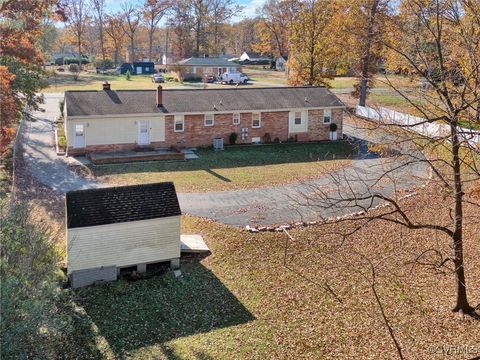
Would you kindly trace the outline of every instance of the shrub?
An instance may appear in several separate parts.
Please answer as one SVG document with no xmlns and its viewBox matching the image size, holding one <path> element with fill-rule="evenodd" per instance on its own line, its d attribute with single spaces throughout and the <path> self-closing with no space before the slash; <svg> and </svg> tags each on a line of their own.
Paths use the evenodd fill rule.
<svg viewBox="0 0 480 360">
<path fill-rule="evenodd" d="M 103 67 L 107 69 L 113 67 L 113 61 L 110 59 L 106 59 L 104 60 L 100 60 L 96 61 L 95 65 L 98 67 Z"/>
<path fill-rule="evenodd" d="M 277 144 L 280 143 L 280 139 L 277 137 L 275 137 L 273 141 L 276 145 Z"/>
<path fill-rule="evenodd" d="M 229 141 L 230 145 L 235 145 L 235 144 L 237 140 L 238 136 L 236 132 L 232 132 L 229 137 Z"/>
<path fill-rule="evenodd" d="M 69 66 L 69 70 L 73 75 L 74 81 L 77 81 L 79 77 L 80 69 L 78 65 L 76 64 L 70 64 Z"/>
<path fill-rule="evenodd" d="M 330 126 L 330 131 L 333 132 L 337 131 L 338 127 L 336 123 L 331 123 Z"/>
<path fill-rule="evenodd" d="M 125 77 L 127 81 L 130 81 L 131 74 L 129 70 L 128 69 L 125 75 L 127 75 Z"/>
<path fill-rule="evenodd" d="M 271 136 L 268 132 L 264 134 L 263 137 L 263 142 L 269 144 L 267 143 L 271 143 Z"/>
<path fill-rule="evenodd" d="M 52 234 L 47 225 L 37 225 L 32 222 L 32 210 L 25 204 L 15 204 L 9 209 L 5 203 L 0 205 L 0 236 L 2 284 L 2 294 L 1 301 L 2 315 L 0 343 L 2 350 L 2 358 L 61 358 L 61 354 L 52 353 L 66 334 L 69 320 L 59 312 L 57 301 L 62 294 L 58 286 L 59 274 L 57 266 L 59 257 Z"/>
<path fill-rule="evenodd" d="M 63 99 L 61 99 L 59 103 L 59 108 L 61 115 L 62 120 L 64 116 L 64 108 L 65 100 Z"/>
</svg>

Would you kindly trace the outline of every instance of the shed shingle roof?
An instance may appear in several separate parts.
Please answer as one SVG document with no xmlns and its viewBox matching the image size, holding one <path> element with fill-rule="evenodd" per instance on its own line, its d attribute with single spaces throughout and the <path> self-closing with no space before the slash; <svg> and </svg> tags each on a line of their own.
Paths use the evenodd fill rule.
<svg viewBox="0 0 480 360">
<path fill-rule="evenodd" d="M 128 222 L 181 215 L 181 212 L 174 185 L 171 181 L 160 183 L 126 186 L 73 191 L 66 193 L 67 221 L 67 228 L 74 228 Z"/>
<path fill-rule="evenodd" d="M 241 88 L 219 89 L 177 89 L 163 90 L 163 107 L 156 107 L 156 90 L 66 91 L 65 97 L 68 116 L 109 115 L 124 114 L 188 113 L 199 113 L 221 111 L 245 111 L 282 110 L 300 108 L 343 107 L 344 105 L 334 94 L 324 87 L 276 87 L 272 88 Z"/>
</svg>

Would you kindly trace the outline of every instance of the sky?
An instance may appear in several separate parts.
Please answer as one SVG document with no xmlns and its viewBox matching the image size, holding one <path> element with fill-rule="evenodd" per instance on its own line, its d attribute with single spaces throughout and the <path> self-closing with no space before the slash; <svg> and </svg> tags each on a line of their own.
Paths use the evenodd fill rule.
<svg viewBox="0 0 480 360">
<path fill-rule="evenodd" d="M 234 0 L 234 2 L 243 7 L 243 11 L 233 18 L 231 22 L 236 22 L 241 20 L 245 18 L 250 18 L 255 17 L 256 13 L 256 9 L 262 7 L 266 0 Z M 105 0 L 107 11 L 115 12 L 120 10 L 120 5 L 121 1 L 117 0 Z M 140 2 L 140 0 L 136 0 Z"/>
</svg>

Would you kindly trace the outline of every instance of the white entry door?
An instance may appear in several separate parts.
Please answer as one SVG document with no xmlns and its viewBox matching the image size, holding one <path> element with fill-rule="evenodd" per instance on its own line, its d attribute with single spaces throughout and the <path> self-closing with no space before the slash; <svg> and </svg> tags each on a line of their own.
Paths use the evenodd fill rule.
<svg viewBox="0 0 480 360">
<path fill-rule="evenodd" d="M 136 69 L 136 73 L 138 74 L 142 74 L 142 67 L 140 66 L 139 65 Z"/>
<path fill-rule="evenodd" d="M 75 148 L 84 148 L 85 146 L 85 125 L 83 124 L 75 124 L 75 128 L 74 145 Z"/>
<path fill-rule="evenodd" d="M 149 121 L 147 120 L 141 120 L 139 121 L 138 122 L 138 144 L 141 145 L 145 145 L 150 144 L 149 133 Z"/>
</svg>

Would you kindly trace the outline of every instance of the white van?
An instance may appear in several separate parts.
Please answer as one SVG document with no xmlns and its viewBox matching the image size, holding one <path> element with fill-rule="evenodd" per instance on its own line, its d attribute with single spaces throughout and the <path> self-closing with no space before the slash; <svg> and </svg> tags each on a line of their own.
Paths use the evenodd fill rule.
<svg viewBox="0 0 480 360">
<path fill-rule="evenodd" d="M 246 84 L 249 80 L 248 76 L 240 72 L 226 72 L 222 74 L 221 79 L 221 83 L 223 84 L 227 84 L 242 83 Z"/>
</svg>

